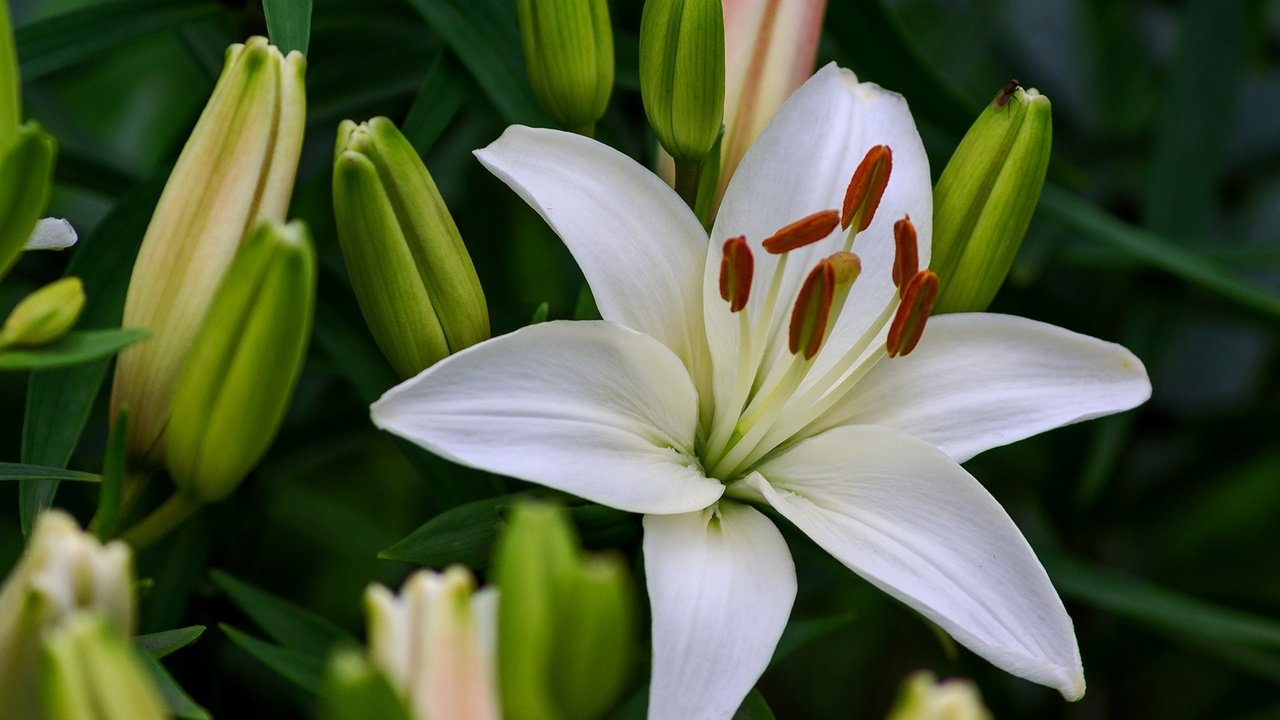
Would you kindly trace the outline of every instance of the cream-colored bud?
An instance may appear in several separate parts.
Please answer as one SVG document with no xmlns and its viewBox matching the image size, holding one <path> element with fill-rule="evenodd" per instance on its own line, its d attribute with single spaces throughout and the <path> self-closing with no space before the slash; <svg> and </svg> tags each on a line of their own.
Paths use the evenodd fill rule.
<svg viewBox="0 0 1280 720">
<path fill-rule="evenodd" d="M 9 315 L 0 331 L 0 349 L 11 347 L 35 347 L 54 342 L 71 329 L 82 314 L 86 300 L 82 281 L 76 277 L 65 277 L 43 287 L 23 299 Z"/>
</svg>

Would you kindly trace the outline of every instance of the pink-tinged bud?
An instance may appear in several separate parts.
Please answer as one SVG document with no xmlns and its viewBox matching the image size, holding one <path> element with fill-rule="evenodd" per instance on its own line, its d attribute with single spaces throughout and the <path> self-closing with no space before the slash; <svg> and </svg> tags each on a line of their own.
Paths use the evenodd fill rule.
<svg viewBox="0 0 1280 720">
<path fill-rule="evenodd" d="M 724 241 L 719 283 L 721 297 L 730 304 L 730 312 L 739 312 L 746 306 L 753 278 L 754 264 L 753 256 L 744 236 L 740 236 Z"/>
<path fill-rule="evenodd" d="M 764 249 L 771 254 L 782 254 L 824 239 L 831 233 L 839 222 L 840 214 L 834 210 L 826 210 L 817 212 L 787 225 L 762 242 Z"/>
<path fill-rule="evenodd" d="M 916 275 L 919 269 L 917 234 L 911 219 L 907 216 L 894 223 L 895 258 L 892 273 L 892 279 L 895 286 L 899 288 L 900 298 L 905 292 L 905 283 Z"/>
<path fill-rule="evenodd" d="M 791 319 L 789 337 L 789 349 L 792 354 L 803 354 L 806 360 L 812 359 L 818 352 L 824 339 L 835 293 L 836 278 L 833 263 L 825 259 L 817 264 L 806 279 L 798 295 Z"/>
<path fill-rule="evenodd" d="M 902 298 L 890 328 L 886 343 L 889 357 L 905 356 L 915 348 L 923 334 L 927 320 L 939 292 L 939 283 L 937 275 L 930 271 L 922 271 L 915 274 L 901 292 Z"/>
<path fill-rule="evenodd" d="M 855 171 L 846 192 L 842 208 L 841 227 L 847 230 L 857 217 L 858 221 L 857 231 L 865 230 L 873 219 L 890 177 L 892 166 L 892 151 L 888 146 L 876 145 L 869 150 Z"/>
</svg>

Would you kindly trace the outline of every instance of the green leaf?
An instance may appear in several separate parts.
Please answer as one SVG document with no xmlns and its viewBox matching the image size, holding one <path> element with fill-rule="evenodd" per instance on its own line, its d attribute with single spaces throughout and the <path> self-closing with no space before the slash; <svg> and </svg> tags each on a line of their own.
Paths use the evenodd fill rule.
<svg viewBox="0 0 1280 720">
<path fill-rule="evenodd" d="M 9 480 L 48 480 L 59 481 L 64 480 L 90 482 L 100 482 L 102 478 L 95 474 L 53 467 L 15 463 L 0 463 L 0 481 Z"/>
<path fill-rule="evenodd" d="M 451 53 L 441 49 L 433 62 L 415 98 L 401 127 L 401 131 L 419 154 L 424 156 L 470 95 L 470 88 Z"/>
<path fill-rule="evenodd" d="M 98 507 L 91 525 L 100 540 L 105 541 L 115 536 L 118 524 L 121 499 L 126 472 L 128 430 L 129 426 L 129 412 L 127 407 L 121 407 L 111 428 L 103 463 L 103 481 L 99 491 Z"/>
<path fill-rule="evenodd" d="M 263 0 L 263 7 L 270 40 L 284 54 L 296 50 L 306 56 L 309 46 L 312 9 L 312 0 Z"/>
<path fill-rule="evenodd" d="M 770 662 L 770 667 L 776 666 L 792 654 L 810 643 L 828 636 L 850 624 L 855 616 L 850 612 L 832 616 L 791 622 L 787 625 Z"/>
<path fill-rule="evenodd" d="M 221 571 L 213 570 L 211 576 L 214 583 L 247 615 L 265 632 L 288 650 L 316 660 L 318 680 L 320 662 L 332 647 L 338 644 L 357 644 L 353 637 L 329 621 L 296 605 L 233 577 Z"/>
<path fill-rule="evenodd" d="M 249 635 L 225 624 L 220 624 L 219 628 L 238 646 L 280 675 L 312 694 L 319 694 L 323 686 L 323 662 L 321 658 L 299 651 L 274 645 Z"/>
<path fill-rule="evenodd" d="M 745 699 L 742 705 L 733 717 L 733 720 L 774 720 L 775 716 L 758 689 L 753 689 Z"/>
<path fill-rule="evenodd" d="M 80 63 L 102 53 L 144 36 L 223 13 L 222 5 L 212 2 L 191 2 L 187 0 L 117 0 L 112 2 L 101 3 L 64 13 L 17 28 L 15 37 L 23 80 L 27 82 Z"/>
<path fill-rule="evenodd" d="M 183 720 L 211 720 L 210 714 L 193 700 L 181 687 L 155 657 L 145 651 L 137 654 L 143 664 L 150 673 L 157 689 L 160 693 L 162 699 L 174 716 Z"/>
<path fill-rule="evenodd" d="M 114 330 L 90 330 L 69 332 L 51 344 L 32 348 L 12 348 L 0 350 L 0 370 L 44 370 L 79 365 L 109 357 L 125 347 L 147 337 L 150 333 L 137 329 L 118 329 Z"/>
<path fill-rule="evenodd" d="M 162 658 L 195 642 L 206 630 L 206 626 L 196 625 L 176 629 L 141 635 L 134 638 L 134 643 L 138 650 L 156 659 Z"/>
</svg>

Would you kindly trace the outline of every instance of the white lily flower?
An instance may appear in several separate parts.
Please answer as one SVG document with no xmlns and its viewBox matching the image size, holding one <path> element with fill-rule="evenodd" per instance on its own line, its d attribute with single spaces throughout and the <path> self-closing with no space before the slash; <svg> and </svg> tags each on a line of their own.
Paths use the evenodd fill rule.
<svg viewBox="0 0 1280 720">
<path fill-rule="evenodd" d="M 754 506 L 768 504 L 849 568 L 937 624 L 973 651 L 1013 674 L 1057 688 L 1070 700 L 1084 694 L 1084 679 L 1072 623 L 1034 552 L 999 504 L 959 463 L 980 452 L 1066 424 L 1131 408 L 1147 399 L 1151 389 L 1142 363 L 1124 348 L 1034 321 L 989 313 L 934 317 L 920 339 L 936 277 L 927 271 L 932 207 L 927 157 L 904 99 L 829 64 L 794 94 L 748 152 L 727 191 L 710 238 L 674 192 L 639 164 L 598 142 L 561 132 L 514 127 L 477 156 L 542 215 L 574 254 L 595 294 L 604 321 L 541 323 L 466 349 L 391 390 L 371 408 L 375 424 L 462 464 L 535 482 L 625 511 L 644 513 L 646 575 L 654 618 L 650 719 L 730 718 L 768 664 L 797 593 L 794 564 L 780 531 Z"/>
</svg>

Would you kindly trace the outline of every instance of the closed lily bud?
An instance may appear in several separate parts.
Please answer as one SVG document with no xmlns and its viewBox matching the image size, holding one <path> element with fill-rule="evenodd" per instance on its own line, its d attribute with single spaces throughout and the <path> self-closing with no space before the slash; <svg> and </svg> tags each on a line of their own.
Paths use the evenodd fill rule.
<svg viewBox="0 0 1280 720">
<path fill-rule="evenodd" d="M 377 118 L 364 123 L 343 122 L 338 131 L 333 184 L 333 204 L 341 248 L 355 294 L 373 337 L 398 374 L 407 379 L 446 356 L 488 338 L 489 320 L 482 288 L 460 234 L 432 178 L 414 148 L 388 118 Z"/>
<path fill-rule="evenodd" d="M 1051 109 L 1049 99 L 1033 89 L 1025 90 L 1013 81 L 1000 92 L 966 134 L 941 175 L 934 191 L 934 221 L 931 268 L 939 275 L 941 288 L 934 313 L 983 311 L 989 306 L 1009 271 L 1032 218 L 1046 175 L 1052 143 Z"/>
<path fill-rule="evenodd" d="M 34 347 L 54 342 L 73 327 L 84 308 L 86 299 L 81 279 L 74 277 L 65 277 L 43 287 L 23 299 L 9 315 L 0 331 L 0 349 L 11 347 Z"/>
<path fill-rule="evenodd" d="M 136 652 L 119 633 L 100 617 L 89 612 L 72 617 L 65 625 L 51 632 L 45 645 L 43 691 L 44 719 L 49 720 L 162 720 L 170 717 Z"/>
<path fill-rule="evenodd" d="M 285 56 L 261 37 L 228 48 L 225 64 L 212 95 L 171 174 L 145 234 L 132 275 L 124 307 L 123 326 L 148 330 L 152 337 L 123 351 L 117 363 L 111 401 L 112 418 L 124 404 L 132 411 L 127 449 L 133 461 L 158 466 L 163 459 L 164 434 L 177 378 L 217 290 L 247 234 L 263 221 L 284 222 L 291 194 L 301 146 L 305 116 L 304 78 L 305 60 L 297 51 Z"/>
<path fill-rule="evenodd" d="M 553 691 L 567 720 L 590 720 L 606 716 L 625 690 L 632 671 L 633 644 L 637 622 L 635 591 L 624 563 L 616 557 L 586 558 L 577 569 L 575 580 L 557 613 L 555 648 L 549 667 L 557 669 L 549 675 Z"/>
<path fill-rule="evenodd" d="M 136 601 L 130 549 L 120 540 L 103 545 L 91 534 L 82 531 L 71 516 L 53 509 L 38 516 L 26 550 L 0 588 L 0 699 L 0 720 L 40 720 L 40 674 L 42 649 L 50 633 L 78 615 L 91 614 L 121 637 L 131 637 L 135 626 Z"/>
<path fill-rule="evenodd" d="M 607 0 L 517 0 L 516 6 L 526 66 L 535 95 L 548 114 L 567 129 L 589 135 L 606 108 L 614 81 L 614 50 Z"/>
<path fill-rule="evenodd" d="M 719 136 L 724 115 L 725 79 L 725 42 L 724 19 L 720 0 L 646 0 L 643 9 L 640 34 L 640 74 L 642 98 L 647 118 L 661 145 L 678 162 L 697 162 L 707 156 Z"/>
<path fill-rule="evenodd" d="M 354 649 L 344 649 L 334 653 L 327 665 L 318 716 L 322 720 L 366 720 L 373 718 L 380 720 L 411 720 L 406 706 L 383 674 L 360 652 Z"/>
<path fill-rule="evenodd" d="M 386 677 L 408 707 L 413 720 L 434 720 L 445 718 L 460 720 L 497 720 L 499 713 L 494 661 L 495 626 L 498 597 L 495 589 L 476 591 L 475 580 L 467 569 L 455 565 L 442 573 L 420 570 L 408 578 L 398 596 L 383 586 L 373 585 L 366 592 L 370 660 Z"/>
<path fill-rule="evenodd" d="M 891 710 L 887 720 L 991 720 L 992 716 L 983 703 L 977 688 L 971 681 L 955 679 L 940 682 L 930 673 L 922 671 L 914 674 L 905 681 L 897 702 Z"/>
<path fill-rule="evenodd" d="M 0 157 L 0 280 L 7 273 L 24 249 L 48 202 L 51 188 L 56 147 L 54 138 L 33 122 L 18 128 L 11 138 L 0 138 Z"/>
<path fill-rule="evenodd" d="M 16 132 L 22 118 L 21 103 L 21 80 L 8 3 L 0 3 L 0 156 L 7 148 L 10 140 Z"/>
<path fill-rule="evenodd" d="M 316 259 L 308 231 L 303 223 L 296 221 L 284 226 L 266 222 L 252 235 L 236 257 L 215 297 L 176 384 L 168 433 L 167 467 L 177 487 L 192 500 L 203 502 L 218 501 L 231 493 L 261 458 L 273 440 L 284 417 L 306 354 L 315 299 Z"/>
</svg>

